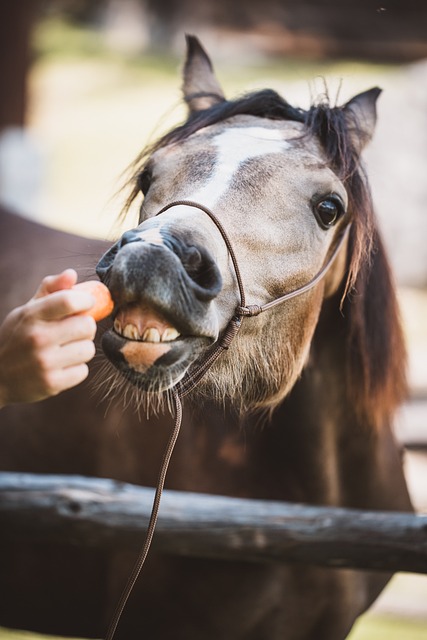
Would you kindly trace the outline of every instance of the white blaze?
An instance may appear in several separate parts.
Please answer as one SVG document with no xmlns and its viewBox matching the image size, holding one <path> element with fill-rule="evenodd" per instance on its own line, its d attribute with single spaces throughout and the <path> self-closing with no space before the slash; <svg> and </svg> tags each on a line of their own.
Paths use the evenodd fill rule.
<svg viewBox="0 0 427 640">
<path fill-rule="evenodd" d="M 226 130 L 218 135 L 214 140 L 214 144 L 218 152 L 215 169 L 207 184 L 187 197 L 193 201 L 204 203 L 212 207 L 222 196 L 226 192 L 241 164 L 249 159 L 269 154 L 278 153 L 290 147 L 290 143 L 283 139 L 283 134 L 280 130 L 260 127 L 247 127 Z"/>
</svg>

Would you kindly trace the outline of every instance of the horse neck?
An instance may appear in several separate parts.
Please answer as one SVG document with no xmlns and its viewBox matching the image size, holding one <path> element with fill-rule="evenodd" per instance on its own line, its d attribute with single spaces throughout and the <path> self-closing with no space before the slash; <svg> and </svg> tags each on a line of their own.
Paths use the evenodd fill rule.
<svg viewBox="0 0 427 640">
<path fill-rule="evenodd" d="M 363 423 L 345 394 L 346 364 L 346 337 L 337 299 L 325 303 L 313 341 L 310 359 L 301 378 L 291 393 L 274 412 L 271 423 L 260 432 L 252 454 L 260 467 L 259 479 L 268 472 L 268 488 L 275 498 L 321 504 L 341 505 L 356 508 L 407 509 L 411 507 L 403 475 L 400 451 L 395 442 L 390 426 L 386 424 L 379 430 L 367 423 Z"/>
</svg>

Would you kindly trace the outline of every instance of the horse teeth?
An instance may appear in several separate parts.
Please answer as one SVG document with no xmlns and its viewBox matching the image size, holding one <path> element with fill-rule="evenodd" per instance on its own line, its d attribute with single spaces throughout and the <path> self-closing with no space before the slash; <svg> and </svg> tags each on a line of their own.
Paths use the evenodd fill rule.
<svg viewBox="0 0 427 640">
<path fill-rule="evenodd" d="M 115 333 L 121 334 L 122 332 L 121 322 L 116 318 L 114 321 L 114 330 L 117 332 Z"/>
<path fill-rule="evenodd" d="M 172 328 L 166 328 L 161 337 L 161 341 L 164 342 L 168 342 L 176 340 L 179 336 L 179 332 L 175 329 L 171 327 Z"/>
<path fill-rule="evenodd" d="M 161 341 L 160 336 L 158 329 L 157 329 L 153 327 L 146 329 L 142 337 L 142 340 L 145 341 L 149 342 L 158 343 Z"/>
<path fill-rule="evenodd" d="M 127 338 L 133 340 L 138 340 L 139 336 L 139 334 L 138 330 L 136 326 L 132 324 L 127 324 L 122 331 L 122 335 Z"/>
</svg>

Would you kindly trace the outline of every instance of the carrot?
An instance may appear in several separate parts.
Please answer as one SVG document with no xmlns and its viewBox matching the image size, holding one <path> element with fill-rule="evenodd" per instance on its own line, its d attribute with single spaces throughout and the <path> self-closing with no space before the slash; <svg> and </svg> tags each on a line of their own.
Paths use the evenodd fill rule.
<svg viewBox="0 0 427 640">
<path fill-rule="evenodd" d="M 94 297 L 96 302 L 92 308 L 82 314 L 92 316 L 97 322 L 108 316 L 112 311 L 114 307 L 114 304 L 108 289 L 104 284 L 98 281 L 87 281 L 76 284 L 72 288 L 74 289 L 84 291 L 88 293 Z"/>
</svg>

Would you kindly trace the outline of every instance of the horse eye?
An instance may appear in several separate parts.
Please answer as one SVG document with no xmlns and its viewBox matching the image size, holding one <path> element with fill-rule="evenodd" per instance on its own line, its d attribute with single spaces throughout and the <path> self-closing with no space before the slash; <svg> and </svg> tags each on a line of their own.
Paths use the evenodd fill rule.
<svg viewBox="0 0 427 640">
<path fill-rule="evenodd" d="M 151 173 L 148 169 L 144 169 L 137 177 L 137 183 L 138 187 L 145 197 L 145 194 L 146 196 L 150 187 L 152 177 Z"/>
<path fill-rule="evenodd" d="M 345 212 L 344 206 L 340 198 L 336 196 L 330 196 L 316 203 L 314 209 L 315 214 L 322 228 L 328 229 L 335 225 L 340 218 Z"/>
</svg>

